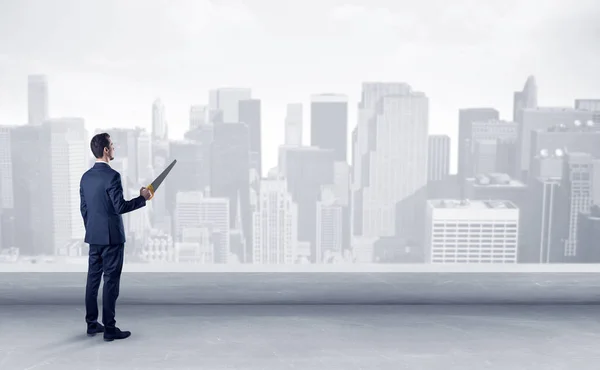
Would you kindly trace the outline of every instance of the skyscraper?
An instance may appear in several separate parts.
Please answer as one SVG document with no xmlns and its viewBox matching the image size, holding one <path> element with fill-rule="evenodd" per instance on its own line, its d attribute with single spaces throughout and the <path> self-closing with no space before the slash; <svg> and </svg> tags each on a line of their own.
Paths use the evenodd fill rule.
<svg viewBox="0 0 600 370">
<path fill-rule="evenodd" d="M 493 135 L 495 125 L 487 128 L 481 126 L 487 126 L 486 122 L 498 122 L 499 118 L 499 112 L 493 108 L 467 108 L 459 110 L 459 127 L 458 150 L 458 176 L 460 180 L 469 177 L 473 175 L 472 170 L 473 142 L 477 139 L 482 139 L 481 134 L 474 138 L 474 133 L 478 132 L 486 136 L 485 138 L 491 139 L 490 135 Z M 473 127 L 475 122 L 478 122 L 480 127 L 476 128 Z"/>
<path fill-rule="evenodd" d="M 412 92 L 412 88 L 407 83 L 396 83 L 364 82 L 362 88 L 362 99 L 359 104 L 357 125 L 352 134 L 352 157 L 353 161 L 352 166 L 353 171 L 352 178 L 352 214 L 351 227 L 353 236 L 360 236 L 365 235 L 366 230 L 365 226 L 366 222 L 365 191 L 371 185 L 375 175 L 376 159 L 376 152 L 380 138 L 378 122 L 375 118 L 378 112 L 381 100 L 387 96 L 409 96 Z M 371 245 L 369 240 L 363 245 Z M 422 158 L 427 158 L 425 151 Z M 425 137 L 424 150 L 427 144 Z M 421 167 L 420 171 L 427 176 Z"/>
<path fill-rule="evenodd" d="M 534 76 L 529 76 L 526 81 L 523 90 L 521 91 L 514 92 L 513 103 L 513 121 L 516 122 L 521 123 L 522 116 L 521 115 L 523 109 L 532 109 L 538 107 L 537 90 L 537 84 Z"/>
<path fill-rule="evenodd" d="M 543 108 L 523 109 L 521 113 L 522 117 L 519 123 L 518 140 L 520 144 L 517 149 L 517 170 L 520 175 L 522 180 L 526 180 L 530 169 L 531 145 L 531 136 L 533 131 L 541 129 L 546 129 L 559 126 L 563 124 L 569 125 L 577 121 L 585 125 L 589 121 L 593 120 L 593 111 L 577 110 L 572 108 L 550 107 Z"/>
<path fill-rule="evenodd" d="M 429 135 L 428 152 L 428 182 L 437 181 L 441 181 L 445 179 L 449 176 L 450 164 L 450 137 L 446 135 Z"/>
<path fill-rule="evenodd" d="M 303 107 L 301 103 L 291 103 L 287 105 L 285 121 L 285 146 L 302 146 L 303 124 Z"/>
<path fill-rule="evenodd" d="M 363 236 L 381 237 L 386 236 L 395 236 L 397 232 L 401 234 L 415 228 L 405 225 L 397 225 L 397 204 L 415 195 L 427 186 L 427 169 L 428 124 L 428 99 L 424 93 L 411 91 L 404 94 L 382 97 L 372 122 L 375 126 L 373 141 L 374 149 L 370 154 L 370 168 L 368 184 L 363 190 Z M 398 212 L 414 215 L 415 210 L 404 207 Z M 423 210 L 424 204 L 420 204 L 420 209 Z M 405 216 L 400 219 L 409 220 Z"/>
<path fill-rule="evenodd" d="M 298 224 L 298 207 L 288 190 L 286 180 L 280 177 L 273 177 L 262 180 L 260 184 L 259 209 L 253 214 L 253 264 L 290 264 L 294 263 L 296 255 Z"/>
<path fill-rule="evenodd" d="M 261 144 L 262 146 L 261 137 L 261 101 L 258 99 L 239 100 L 239 122 L 244 123 L 248 126 L 249 136 L 250 160 L 250 168 L 255 169 L 261 177 L 262 175 L 262 153 Z"/>
<path fill-rule="evenodd" d="M 30 75 L 28 78 L 28 121 L 30 125 L 41 125 L 48 117 L 48 84 L 46 76 L 42 75 Z"/>
<path fill-rule="evenodd" d="M 214 125 L 214 136 L 211 147 L 211 170 L 210 174 L 211 188 L 211 197 L 229 198 L 230 225 L 234 225 L 237 212 L 237 205 L 240 204 L 241 208 L 242 227 L 245 240 L 251 240 L 252 230 L 250 203 L 250 161 L 249 134 L 248 125 L 241 123 L 223 123 Z M 249 262 L 252 258 L 250 253 L 246 253 L 249 260 L 243 262 Z"/>
<path fill-rule="evenodd" d="M 323 149 L 330 149 L 334 151 L 336 161 L 347 161 L 347 145 L 348 123 L 348 99 L 346 95 L 332 94 L 322 94 L 318 95 L 313 95 L 311 99 L 311 146 Z"/>
<path fill-rule="evenodd" d="M 44 124 L 44 129 L 48 132 L 50 148 L 51 186 L 48 192 L 52 200 L 53 230 L 53 237 L 54 251 L 58 250 L 73 239 L 83 239 L 85 232 L 84 226 L 80 211 L 80 198 L 79 189 L 81 177 L 85 171 L 89 168 L 87 158 L 91 155 L 83 118 L 61 118 L 48 120 Z"/>
<path fill-rule="evenodd" d="M 168 138 L 168 131 L 166 119 L 165 114 L 165 107 L 160 99 L 156 99 L 153 103 L 152 110 L 152 137 L 157 140 L 164 140 Z"/>
</svg>

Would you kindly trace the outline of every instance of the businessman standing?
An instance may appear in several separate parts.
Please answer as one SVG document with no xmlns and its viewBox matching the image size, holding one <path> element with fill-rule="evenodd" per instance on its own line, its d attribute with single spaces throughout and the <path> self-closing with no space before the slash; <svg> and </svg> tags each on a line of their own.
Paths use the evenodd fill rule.
<svg viewBox="0 0 600 370">
<path fill-rule="evenodd" d="M 109 162 L 114 159 L 114 147 L 110 136 L 106 133 L 94 135 L 90 144 L 91 150 L 96 160 L 95 165 L 83 174 L 80 184 L 80 208 L 85 227 L 85 242 L 89 244 L 89 256 L 87 280 L 85 297 L 86 311 L 87 334 L 92 336 L 98 333 L 104 333 L 104 341 L 111 341 L 117 339 L 125 339 L 132 334 L 128 331 L 122 331 L 116 326 L 115 315 L 116 301 L 119 295 L 120 280 L 124 258 L 125 233 L 122 218 L 122 214 L 144 207 L 151 196 L 149 190 L 144 187 L 140 189 L 140 195 L 132 200 L 126 201 L 123 196 L 123 191 L 120 174 L 109 166 Z M 98 307 L 97 298 L 102 275 L 104 275 L 102 320 L 103 325 L 98 322 Z"/>
</svg>

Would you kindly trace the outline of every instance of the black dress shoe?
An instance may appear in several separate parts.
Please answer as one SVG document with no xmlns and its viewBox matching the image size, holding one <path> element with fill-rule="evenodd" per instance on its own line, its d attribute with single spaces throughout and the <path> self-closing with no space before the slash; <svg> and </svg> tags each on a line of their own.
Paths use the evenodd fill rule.
<svg viewBox="0 0 600 370">
<path fill-rule="evenodd" d="M 104 334 L 104 341 L 110 341 L 128 338 L 131 334 L 131 332 L 129 331 L 122 331 L 118 328 L 109 331 L 105 331 Z"/>
<path fill-rule="evenodd" d="M 94 336 L 98 333 L 103 333 L 105 330 L 104 326 L 102 324 L 98 323 L 95 324 L 89 325 L 88 326 L 87 331 L 87 335 L 91 337 L 92 336 Z"/>
</svg>

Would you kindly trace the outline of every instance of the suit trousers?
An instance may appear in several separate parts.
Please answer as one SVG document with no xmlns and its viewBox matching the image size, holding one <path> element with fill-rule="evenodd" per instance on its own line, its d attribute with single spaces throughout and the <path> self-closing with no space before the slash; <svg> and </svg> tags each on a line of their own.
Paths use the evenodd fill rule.
<svg viewBox="0 0 600 370">
<path fill-rule="evenodd" d="M 120 280 L 124 259 L 124 244 L 102 245 L 98 245 L 90 244 L 87 281 L 85 297 L 86 309 L 86 314 L 85 319 L 88 326 L 94 325 L 98 319 L 98 293 L 101 279 L 104 275 L 104 280 L 102 298 L 103 309 L 102 310 L 102 323 L 104 324 L 106 332 L 114 331 L 116 326 L 115 316 L 116 302 L 119 295 Z"/>
</svg>

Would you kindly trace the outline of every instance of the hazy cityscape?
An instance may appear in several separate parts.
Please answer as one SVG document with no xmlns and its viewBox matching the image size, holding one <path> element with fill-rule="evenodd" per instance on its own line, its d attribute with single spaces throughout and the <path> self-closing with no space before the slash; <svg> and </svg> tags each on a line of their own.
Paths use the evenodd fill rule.
<svg viewBox="0 0 600 370">
<path fill-rule="evenodd" d="M 88 245 L 83 242 L 84 227 L 80 212 L 79 183 L 82 174 L 95 163 L 88 142 L 95 133 L 108 132 L 116 147 L 116 158 L 110 165 L 122 174 L 125 199 L 135 197 L 140 187 L 148 185 L 174 158 L 178 163 L 147 207 L 124 216 L 127 238 L 125 263 L 176 264 L 503 264 L 600 263 L 600 252 L 593 241 L 600 236 L 600 99 L 574 97 L 572 107 L 539 106 L 537 81 L 533 75 L 513 91 L 513 112 L 508 118 L 493 107 L 466 107 L 458 110 L 458 139 L 455 163 L 451 163 L 451 136 L 428 133 L 430 98 L 407 82 L 363 82 L 360 102 L 352 102 L 344 92 L 312 94 L 307 102 L 290 102 L 280 122 L 284 135 L 277 149 L 277 167 L 264 168 L 262 136 L 265 130 L 261 113 L 262 101 L 250 88 L 211 88 L 208 101 L 189 106 L 189 120 L 183 138 L 170 138 L 170 124 L 161 98 L 147 104 L 152 113 L 151 129 L 111 127 L 87 131 L 85 117 L 53 117 L 48 114 L 53 89 L 46 74 L 27 77 L 28 123 L 0 126 L 1 257 L 3 262 L 37 263 L 50 262 L 86 263 Z M 303 132 L 310 128 L 310 144 L 303 145 Z M 351 109 L 356 111 L 357 123 L 348 122 Z"/>
</svg>

